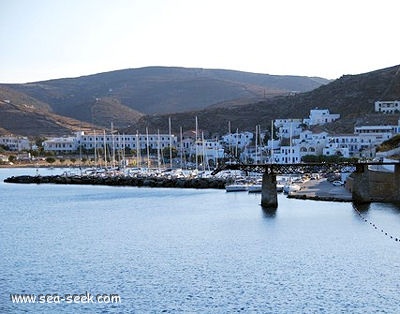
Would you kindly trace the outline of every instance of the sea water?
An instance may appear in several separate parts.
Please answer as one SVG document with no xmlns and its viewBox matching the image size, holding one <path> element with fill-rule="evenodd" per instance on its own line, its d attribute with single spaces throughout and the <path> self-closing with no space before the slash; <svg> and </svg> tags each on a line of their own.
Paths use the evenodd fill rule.
<svg viewBox="0 0 400 314">
<path fill-rule="evenodd" d="M 278 196 L 279 205 L 276 211 L 264 211 L 260 205 L 260 194 L 249 194 L 245 192 L 227 193 L 223 190 L 212 190 L 62 185 L 10 184 L 3 183 L 3 179 L 11 175 L 36 174 L 36 169 L 0 169 L 0 313 L 189 313 L 223 313 L 238 312 L 249 313 L 345 313 L 398 312 L 400 308 L 400 240 L 400 208 L 396 205 L 376 203 L 356 210 L 351 203 L 320 202 L 288 199 L 283 195 Z M 13 302 L 10 296 L 15 294 L 50 295 L 53 299 L 27 304 Z M 80 296 L 118 295 L 117 302 L 100 303 L 90 299 L 84 303 Z M 59 173 L 63 171 L 39 169 L 41 175 Z M 65 298 L 78 295 L 77 303 Z"/>
</svg>

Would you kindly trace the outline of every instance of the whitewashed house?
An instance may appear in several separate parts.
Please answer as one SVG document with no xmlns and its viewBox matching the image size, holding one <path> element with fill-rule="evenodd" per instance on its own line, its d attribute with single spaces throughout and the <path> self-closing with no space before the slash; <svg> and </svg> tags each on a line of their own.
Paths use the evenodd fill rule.
<svg viewBox="0 0 400 314">
<path fill-rule="evenodd" d="M 190 147 L 190 155 L 195 156 L 193 155 L 201 156 L 202 159 L 207 161 L 208 163 L 211 159 L 215 164 L 218 159 L 224 158 L 225 151 L 224 150 L 223 146 L 219 141 L 215 140 L 207 140 L 201 141 L 203 140 L 197 140 L 197 143 L 193 142 L 191 146 Z"/>
<path fill-rule="evenodd" d="M 231 147 L 231 150 L 235 150 L 235 148 L 243 149 L 246 146 L 250 144 L 253 139 L 253 133 L 245 131 L 240 133 L 239 132 L 227 134 L 222 136 L 222 139 L 226 146 Z"/>
<path fill-rule="evenodd" d="M 331 114 L 328 109 L 319 109 L 318 108 L 310 110 L 310 114 L 308 119 L 304 119 L 304 123 L 310 126 L 318 125 L 322 125 L 328 123 L 330 123 L 338 119 L 340 119 L 340 114 Z"/>
<path fill-rule="evenodd" d="M 287 138 L 299 136 L 299 135 L 302 131 L 302 127 L 301 126 L 303 123 L 302 119 L 278 119 L 274 120 L 274 125 L 277 129 L 277 136 L 280 138 Z"/>
<path fill-rule="evenodd" d="M 390 114 L 395 113 L 399 113 L 400 111 L 400 101 L 398 100 L 394 100 L 392 101 L 376 101 L 375 104 L 375 112 L 387 113 Z"/>
<path fill-rule="evenodd" d="M 326 145 L 328 141 L 328 133 L 326 132 L 314 133 L 308 130 L 301 132 L 298 139 L 294 139 L 293 142 L 294 145 L 299 146 L 300 156 L 303 157 L 307 155 L 314 155 L 318 156 L 323 154 L 323 150 Z"/>
<path fill-rule="evenodd" d="M 301 161 L 300 150 L 299 146 L 295 145 L 296 146 L 281 146 L 278 152 L 274 153 L 274 161 L 278 163 L 285 164 L 289 164 L 300 163 Z"/>
<path fill-rule="evenodd" d="M 348 158 L 352 157 L 363 158 L 371 158 L 375 157 L 376 147 L 384 141 L 392 137 L 391 133 L 384 133 L 380 134 L 344 134 L 340 135 L 330 136 L 327 146 L 323 149 L 323 154 L 327 156 L 338 155 Z"/>
<path fill-rule="evenodd" d="M 79 151 L 81 149 L 90 150 L 104 148 L 106 145 L 106 149 L 111 150 L 120 150 L 125 148 L 129 148 L 134 150 L 138 149 L 146 149 L 148 145 L 149 149 L 162 149 L 171 145 L 171 147 L 176 147 L 177 139 L 175 135 L 163 134 L 133 134 L 118 134 L 92 133 L 86 134 L 83 132 L 77 132 L 75 136 L 49 139 L 43 142 L 44 151 L 50 151 L 62 153 L 67 153 Z"/>
<path fill-rule="evenodd" d="M 44 141 L 42 144 L 44 151 L 48 152 L 61 153 L 69 153 L 76 152 L 78 149 L 78 142 L 76 137 L 68 136 L 70 137 L 64 137 L 52 138 Z"/>
<path fill-rule="evenodd" d="M 7 136 L 1 136 L 0 139 L 0 145 L 5 146 L 8 150 L 12 151 L 16 151 L 29 150 L 31 149 L 31 144 L 30 140 L 26 137 L 25 137 L 9 135 Z"/>
</svg>

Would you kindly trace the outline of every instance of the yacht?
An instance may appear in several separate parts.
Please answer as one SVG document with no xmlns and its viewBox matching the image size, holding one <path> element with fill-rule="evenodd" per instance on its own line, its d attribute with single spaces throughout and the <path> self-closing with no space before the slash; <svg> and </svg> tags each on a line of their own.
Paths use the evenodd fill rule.
<svg viewBox="0 0 400 314">
<path fill-rule="evenodd" d="M 235 181 L 234 183 L 228 184 L 225 186 L 226 192 L 235 192 L 244 191 L 248 191 L 248 187 L 249 187 L 248 183 L 245 181 Z"/>
</svg>

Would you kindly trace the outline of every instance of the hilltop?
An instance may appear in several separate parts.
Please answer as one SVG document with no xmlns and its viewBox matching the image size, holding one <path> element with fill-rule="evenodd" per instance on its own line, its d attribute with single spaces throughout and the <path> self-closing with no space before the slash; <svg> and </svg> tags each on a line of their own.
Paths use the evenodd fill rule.
<svg viewBox="0 0 400 314">
<path fill-rule="evenodd" d="M 399 114 L 387 115 L 374 113 L 374 102 L 378 100 L 395 100 L 400 99 L 400 66 L 391 67 L 357 75 L 345 75 L 329 84 L 323 85 L 311 91 L 297 94 L 270 98 L 244 105 L 216 106 L 201 110 L 170 115 L 155 115 L 142 117 L 137 124 L 128 130 L 132 131 L 137 129 L 141 130 L 146 126 L 154 130 L 168 130 L 168 117 L 171 117 L 174 132 L 178 132 L 180 126 L 185 130 L 194 128 L 196 115 L 202 129 L 208 130 L 210 134 L 227 132 L 229 120 L 233 130 L 254 130 L 256 125 L 260 125 L 265 129 L 269 129 L 271 120 L 282 118 L 307 118 L 310 110 L 317 107 L 329 109 L 331 113 L 338 113 L 342 115 L 340 120 L 324 127 L 327 131 L 335 133 L 349 133 L 353 132 L 354 125 L 366 123 L 372 120 L 376 121 L 380 124 L 385 123 L 392 123 L 399 119 Z"/>
<path fill-rule="evenodd" d="M 15 103 L 19 102 L 18 98 L 30 98 L 30 103 L 36 103 L 49 112 L 109 128 L 111 121 L 117 127 L 121 128 L 136 124 L 144 115 L 167 114 L 197 110 L 201 110 L 213 105 L 227 102 L 234 103 L 250 103 L 260 99 L 286 94 L 294 91 L 302 92 L 311 90 L 329 82 L 325 79 L 316 77 L 284 76 L 252 73 L 229 70 L 218 70 L 194 68 L 162 67 L 147 67 L 143 68 L 119 70 L 74 78 L 68 78 L 21 84 L 4 84 L 0 86 L 13 91 L 15 97 L 3 96 L 0 89 L 0 99 L 10 99 Z"/>
<path fill-rule="evenodd" d="M 281 118 L 306 118 L 312 108 L 325 108 L 342 116 L 340 120 L 322 128 L 332 133 L 346 133 L 353 132 L 354 125 L 374 122 L 391 124 L 399 119 L 399 114 L 385 115 L 374 113 L 374 101 L 379 100 L 400 100 L 400 65 L 356 75 L 345 75 L 332 82 L 319 78 L 268 75 L 227 70 L 214 70 L 160 67 L 120 70 L 80 77 L 22 84 L 0 84 L 0 131 L 22 135 L 67 134 L 82 127 L 91 128 L 109 128 L 112 121 L 121 132 L 130 133 L 143 132 L 147 126 L 150 132 L 168 132 L 168 119 L 171 118 L 173 132 L 178 133 L 181 127 L 185 130 L 194 130 L 197 115 L 200 129 L 209 131 L 205 136 L 227 133 L 229 122 L 232 130 L 246 130 L 253 131 L 258 124 L 264 129 L 269 129 L 271 120 Z"/>
</svg>

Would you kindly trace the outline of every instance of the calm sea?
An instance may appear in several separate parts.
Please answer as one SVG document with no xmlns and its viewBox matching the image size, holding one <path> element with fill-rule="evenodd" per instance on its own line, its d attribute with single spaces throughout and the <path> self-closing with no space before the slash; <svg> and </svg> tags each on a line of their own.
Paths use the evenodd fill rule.
<svg viewBox="0 0 400 314">
<path fill-rule="evenodd" d="M 228 193 L 222 190 L 213 190 L 57 185 L 19 185 L 2 183 L 4 178 L 13 175 L 34 174 L 36 169 L 0 169 L 0 313 L 173 313 L 177 312 L 216 313 L 370 313 L 375 312 L 400 313 L 400 242 L 395 240 L 400 234 L 400 208 L 394 205 L 372 204 L 363 211 L 361 217 L 351 203 L 320 202 L 288 199 L 283 195 L 278 196 L 279 206 L 276 212 L 264 212 L 260 206 L 260 194 Z M 57 303 L 13 304 L 9 294 L 47 294 L 63 296 L 67 294 L 115 294 L 121 297 L 121 303 Z M 61 171 L 40 169 L 42 175 Z"/>
</svg>

